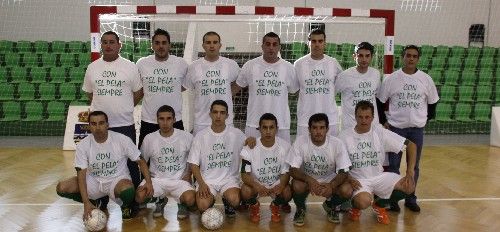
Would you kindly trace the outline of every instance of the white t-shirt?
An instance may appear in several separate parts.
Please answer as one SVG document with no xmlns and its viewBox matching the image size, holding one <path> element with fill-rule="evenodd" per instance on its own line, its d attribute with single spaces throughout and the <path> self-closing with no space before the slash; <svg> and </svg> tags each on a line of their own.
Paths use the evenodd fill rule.
<svg viewBox="0 0 500 232">
<path fill-rule="evenodd" d="M 427 104 L 436 104 L 439 98 L 435 84 L 429 75 L 419 70 L 415 73 L 411 75 L 406 74 L 400 69 L 399 69 L 383 80 L 379 95 L 379 99 L 383 102 L 387 102 L 389 99 L 389 110 L 387 114 L 388 123 L 395 127 L 400 128 L 417 127 L 421 128 L 425 126 L 427 119 Z"/>
<path fill-rule="evenodd" d="M 187 171 L 187 159 L 193 136 L 189 133 L 175 128 L 172 135 L 168 137 L 162 137 L 159 130 L 149 134 L 144 138 L 144 141 L 141 146 L 141 151 L 146 161 L 150 160 L 150 164 L 149 169 L 152 177 L 173 180 L 180 180 Z"/>
<path fill-rule="evenodd" d="M 142 85 L 137 67 L 134 63 L 121 57 L 111 62 L 104 61 L 102 58 L 96 60 L 89 65 L 86 71 L 82 90 L 93 95 L 91 106 L 91 110 L 97 110 L 105 112 L 107 114 L 110 127 L 114 127 L 129 126 L 134 124 L 133 114 L 134 106 L 133 92 L 139 91 L 142 87 Z"/>
<path fill-rule="evenodd" d="M 240 164 L 240 159 L 239 155 L 243 147 L 246 138 L 244 134 L 238 129 L 227 125 L 225 129 L 222 133 L 215 133 L 210 126 L 197 133 L 193 140 L 193 141 L 187 162 L 199 166 L 202 177 L 205 182 L 212 185 L 222 183 L 229 178 L 234 178 L 239 180 L 240 176 L 239 172 Z"/>
<path fill-rule="evenodd" d="M 256 141 L 256 145 L 252 150 L 247 146 L 244 147 L 240 154 L 241 158 L 250 162 L 251 163 L 250 170 L 245 172 L 250 172 L 255 181 L 269 188 L 275 185 L 275 183 L 280 181 L 280 175 L 287 173 L 289 169 L 288 165 L 286 161 L 290 147 L 290 144 L 284 140 L 278 137 L 275 138 L 275 144 L 271 147 L 265 147 L 261 142 L 260 136 Z"/>
<path fill-rule="evenodd" d="M 207 126 L 211 125 L 211 120 L 209 115 L 211 103 L 216 100 L 224 100 L 228 105 L 229 116 L 225 123 L 229 124 L 233 124 L 233 105 L 231 89 L 231 83 L 236 81 L 240 69 L 237 63 L 230 59 L 220 56 L 218 60 L 214 62 L 207 61 L 205 58 L 200 58 L 192 63 L 188 68 L 187 75 L 183 84 L 186 89 L 190 89 L 194 91 L 194 107 L 195 111 L 194 120 L 194 124 L 197 125 Z"/>
<path fill-rule="evenodd" d="M 348 171 L 351 164 L 343 142 L 337 138 L 332 136 L 327 136 L 325 143 L 323 145 L 319 146 L 314 145 L 311 140 L 309 135 L 302 135 L 296 139 L 290 150 L 290 157 L 286 160 L 292 168 L 301 168 L 305 173 L 321 183 L 328 183 L 333 179 L 340 170 Z"/>
<path fill-rule="evenodd" d="M 348 128 L 356 126 L 355 113 L 355 107 L 358 102 L 362 100 L 370 101 L 374 106 L 374 118 L 373 123 L 378 123 L 378 114 L 376 100 L 381 82 L 380 72 L 376 68 L 368 67 L 367 73 L 359 73 L 355 67 L 351 67 L 341 73 L 337 78 L 335 85 L 336 92 L 341 95 L 342 117 L 342 128 Z"/>
<path fill-rule="evenodd" d="M 308 126 L 308 120 L 313 114 L 320 113 L 324 113 L 328 116 L 330 125 L 338 124 L 338 116 L 337 107 L 335 99 L 335 80 L 337 76 L 343 70 L 336 59 L 326 55 L 320 60 L 316 60 L 312 59 L 310 53 L 300 58 L 294 63 L 300 87 L 299 96 L 297 107 L 297 117 L 299 126 Z"/>
<path fill-rule="evenodd" d="M 371 127 L 370 131 L 362 134 L 357 133 L 353 127 L 343 130 L 339 136 L 345 144 L 350 159 L 352 163 L 352 168 L 349 172 L 355 179 L 366 179 L 380 175 L 383 171 L 383 167 L 386 157 L 386 152 L 394 152 L 396 153 L 402 150 L 406 139 L 391 131 L 384 128 L 379 124 L 375 124 Z"/>
<path fill-rule="evenodd" d="M 144 97 L 142 103 L 142 108 L 141 117 L 144 122 L 157 124 L 156 115 L 158 108 L 164 105 L 170 105 L 175 111 L 176 119 L 181 120 L 182 118 L 182 83 L 186 75 L 188 65 L 183 59 L 170 54 L 166 61 L 158 61 L 155 59 L 155 55 L 151 55 L 137 60 L 137 67 L 138 67 L 144 90 Z"/>
<path fill-rule="evenodd" d="M 265 113 L 271 113 L 275 115 L 278 120 L 278 125 L 279 129 L 290 129 L 290 123 L 291 119 L 288 101 L 288 93 L 295 93 L 298 89 L 298 83 L 293 65 L 282 59 L 272 64 L 268 63 L 260 56 L 245 63 L 236 82 L 240 87 L 249 87 L 249 96 L 247 108 L 247 113 L 246 126 L 257 128 L 259 124 L 260 117 Z"/>
<path fill-rule="evenodd" d="M 122 134 L 108 130 L 108 137 L 105 142 L 101 143 L 96 142 L 93 135 L 91 134 L 78 143 L 76 147 L 76 151 L 74 163 L 74 167 L 83 169 L 87 169 L 87 172 L 101 182 L 106 182 L 114 180 L 117 177 L 125 175 L 130 175 L 127 165 L 127 159 L 134 161 L 138 160 L 140 156 L 140 152 L 130 138 Z"/>
</svg>

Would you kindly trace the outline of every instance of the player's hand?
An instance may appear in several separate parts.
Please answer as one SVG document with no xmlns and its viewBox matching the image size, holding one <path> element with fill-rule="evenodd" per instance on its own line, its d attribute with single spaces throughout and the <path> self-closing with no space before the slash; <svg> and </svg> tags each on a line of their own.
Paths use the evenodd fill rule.
<svg viewBox="0 0 500 232">
<path fill-rule="evenodd" d="M 349 174 L 348 180 L 347 180 L 353 189 L 354 191 L 359 190 L 362 186 L 360 182 L 356 179 L 352 177 Z"/>
<path fill-rule="evenodd" d="M 274 196 L 275 195 L 280 195 L 283 191 L 285 189 L 286 185 L 282 185 L 281 183 L 277 185 L 272 188 L 271 190 Z"/>
<path fill-rule="evenodd" d="M 311 193 L 313 193 L 315 195 L 320 195 L 322 190 L 322 186 L 319 184 L 320 183 L 313 178 L 309 177 L 307 179 L 307 183 L 309 186 Z"/>
<path fill-rule="evenodd" d="M 383 125 L 383 126 L 385 129 L 389 129 L 390 128 L 390 124 L 387 122 L 386 121 Z"/>
<path fill-rule="evenodd" d="M 145 185 L 143 185 L 143 187 L 146 193 L 146 196 L 149 197 L 153 196 L 154 192 L 153 186 L 151 182 L 146 181 Z"/>
<path fill-rule="evenodd" d="M 83 220 L 86 220 L 90 218 L 92 210 L 96 208 L 91 202 L 87 202 L 89 203 L 84 203 L 84 207 Z"/>
<path fill-rule="evenodd" d="M 322 188 L 322 190 L 320 194 L 320 196 L 327 198 L 331 197 L 334 191 L 335 192 L 336 190 L 337 189 L 332 187 L 334 186 L 328 183 L 326 184 L 321 184 Z"/>
<path fill-rule="evenodd" d="M 269 196 L 270 194 L 270 193 L 269 189 L 268 189 L 262 185 L 258 183 L 256 183 L 255 191 L 256 190 L 258 194 L 258 195 L 262 197 L 263 196 Z"/>
<path fill-rule="evenodd" d="M 407 192 L 411 192 L 410 193 L 415 191 L 415 186 L 414 177 L 412 176 L 408 176 L 403 177 L 403 188 L 406 189 Z"/>
<path fill-rule="evenodd" d="M 248 148 L 253 149 L 256 145 L 256 138 L 254 137 L 249 137 L 245 140 L 245 144 L 243 145 L 250 147 Z"/>
<path fill-rule="evenodd" d="M 209 198 L 211 194 L 210 191 L 210 190 L 207 184 L 203 182 L 202 184 L 200 181 L 199 185 L 199 189 L 197 193 L 199 196 L 199 197 L 203 199 L 204 198 Z"/>
</svg>

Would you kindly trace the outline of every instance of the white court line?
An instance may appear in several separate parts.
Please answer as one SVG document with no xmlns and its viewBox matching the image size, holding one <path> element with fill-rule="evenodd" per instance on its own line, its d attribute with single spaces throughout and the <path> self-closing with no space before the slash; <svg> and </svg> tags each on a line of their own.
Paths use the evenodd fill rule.
<svg viewBox="0 0 500 232">
<path fill-rule="evenodd" d="M 418 202 L 430 202 L 451 201 L 500 201 L 500 198 L 496 197 L 493 197 L 489 198 L 447 198 L 425 199 L 418 199 Z M 80 203 L 64 204 L 60 204 L 34 203 L 8 203 L 6 204 L 0 204 L 0 206 L 46 206 L 50 205 L 59 206 L 69 206 L 84 205 Z M 322 201 L 318 202 L 308 202 L 305 204 L 310 205 L 319 205 L 323 203 Z M 271 203 L 261 203 L 261 205 L 268 205 Z M 214 205 L 220 206 L 224 204 L 222 204 L 218 203 Z M 293 205 L 293 202 L 289 202 L 292 203 Z"/>
</svg>

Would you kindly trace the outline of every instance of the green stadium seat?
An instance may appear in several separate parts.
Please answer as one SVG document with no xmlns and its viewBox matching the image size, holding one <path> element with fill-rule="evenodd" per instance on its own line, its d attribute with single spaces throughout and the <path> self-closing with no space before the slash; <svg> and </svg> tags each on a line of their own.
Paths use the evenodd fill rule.
<svg viewBox="0 0 500 232">
<path fill-rule="evenodd" d="M 464 57 L 465 53 L 465 48 L 460 46 L 453 46 L 451 49 L 451 56 L 454 57 L 460 57 L 460 58 Z"/>
<path fill-rule="evenodd" d="M 91 60 L 90 53 L 82 53 L 78 54 L 78 66 L 83 67 L 81 66 L 86 67 L 91 63 Z"/>
<path fill-rule="evenodd" d="M 448 60 L 448 69 L 459 70 L 461 69 L 463 61 L 461 57 L 450 57 Z"/>
<path fill-rule="evenodd" d="M 28 78 L 27 72 L 27 68 L 23 67 L 15 66 L 11 68 L 11 83 L 15 83 L 28 82 L 27 78 Z"/>
<path fill-rule="evenodd" d="M 480 59 L 479 66 L 482 69 L 493 69 L 495 65 L 494 58 L 492 57 L 483 57 Z"/>
<path fill-rule="evenodd" d="M 78 94 L 79 98 L 77 98 L 77 100 L 87 102 L 89 100 L 86 92 L 82 90 L 81 85 L 77 85 L 77 96 Z"/>
<path fill-rule="evenodd" d="M 83 52 L 90 53 L 91 49 L 91 42 L 89 41 L 85 41 L 87 42 L 84 42 Z"/>
<path fill-rule="evenodd" d="M 77 66 L 76 60 L 75 58 L 75 54 L 73 53 L 61 53 L 63 54 L 59 54 L 59 62 L 60 66 L 68 66 L 73 67 Z"/>
<path fill-rule="evenodd" d="M 461 84 L 463 85 L 467 85 L 472 86 L 476 85 L 476 80 L 477 80 L 476 76 L 477 76 L 475 71 L 468 70 L 464 70 L 462 73 L 462 79 Z"/>
<path fill-rule="evenodd" d="M 337 54 L 338 48 L 337 44 L 331 43 L 327 43 L 325 49 L 325 53 L 330 56 L 333 57 L 335 57 Z"/>
<path fill-rule="evenodd" d="M 82 52 L 84 48 L 84 43 L 86 42 L 78 41 L 71 41 L 67 43 L 68 45 L 68 49 L 70 53 L 78 53 Z"/>
<path fill-rule="evenodd" d="M 474 91 L 474 87 L 472 86 L 459 86 L 458 90 L 459 102 L 473 102 Z"/>
<path fill-rule="evenodd" d="M 70 105 L 75 106 L 87 106 L 89 105 L 88 101 L 72 101 L 71 100 Z"/>
<path fill-rule="evenodd" d="M 66 42 L 62 41 L 52 41 L 51 46 L 51 52 L 54 53 L 62 53 L 66 52 Z"/>
<path fill-rule="evenodd" d="M 26 117 L 21 119 L 23 120 L 21 121 L 41 121 L 43 118 L 43 105 L 41 102 L 37 101 L 27 101 L 25 105 L 25 109 Z"/>
<path fill-rule="evenodd" d="M 41 83 L 39 87 L 40 100 L 55 100 L 56 98 L 56 85 L 51 83 Z"/>
<path fill-rule="evenodd" d="M 5 121 L 3 122 L 10 121 L 19 121 L 21 118 L 21 106 L 20 102 L 14 101 L 5 101 L 7 102 L 3 102 L 2 106 L 3 112 L 3 117 L 0 121 Z"/>
<path fill-rule="evenodd" d="M 1 91 L 0 92 L 0 101 L 10 100 L 14 99 L 14 85 L 13 85 L 9 83 L 0 83 L 0 87 Z"/>
<path fill-rule="evenodd" d="M 68 101 L 72 101 L 78 98 L 76 94 L 77 92 L 74 84 L 72 83 L 63 83 L 59 86 L 59 90 L 60 100 Z"/>
<path fill-rule="evenodd" d="M 464 63 L 464 67 L 462 68 L 467 69 L 476 69 L 477 65 L 478 59 L 477 57 L 469 57 L 465 58 Z"/>
<path fill-rule="evenodd" d="M 5 40 L 0 40 L 0 52 L 13 52 L 14 42 Z"/>
<path fill-rule="evenodd" d="M 134 55 L 133 53 L 132 60 L 135 64 L 140 58 L 145 57 L 151 54 L 147 53 L 135 53 Z"/>
<path fill-rule="evenodd" d="M 292 45 L 292 55 L 294 59 L 297 59 L 303 56 L 306 52 L 306 45 L 304 43 L 298 42 L 294 42 Z M 145 50 L 141 50 L 139 51 L 143 51 Z"/>
<path fill-rule="evenodd" d="M 435 70 L 433 69 L 428 72 L 429 76 L 431 76 L 431 77 L 433 80 L 436 86 L 438 86 L 442 85 L 442 79 L 443 75 L 441 70 Z"/>
<path fill-rule="evenodd" d="M 135 47 L 134 42 L 130 41 L 126 41 L 122 43 L 121 51 L 119 52 L 124 53 L 130 54 L 134 53 L 135 50 L 134 45 Z"/>
<path fill-rule="evenodd" d="M 485 122 L 489 122 L 491 117 L 491 112 L 492 108 L 490 104 L 489 104 L 480 103 L 475 105 L 474 118 L 476 121 Z"/>
<path fill-rule="evenodd" d="M 440 57 L 447 57 L 449 53 L 450 49 L 448 46 L 447 46 L 440 45 L 436 47 L 436 52 L 435 56 Z"/>
<path fill-rule="evenodd" d="M 29 100 L 34 100 L 35 98 L 35 87 L 33 84 L 29 83 L 20 83 L 18 86 L 18 93 L 19 97 L 18 100 L 24 100 L 22 101 Z"/>
<path fill-rule="evenodd" d="M 341 55 L 344 56 L 351 56 L 354 52 L 354 45 L 350 43 L 343 43 L 340 45 Z"/>
<path fill-rule="evenodd" d="M 455 120 L 451 119 L 452 113 L 452 105 L 447 103 L 441 103 L 437 105 L 436 114 L 436 120 L 442 122 L 450 122 Z"/>
<path fill-rule="evenodd" d="M 473 121 L 470 117 L 472 113 L 472 104 L 466 103 L 458 103 L 456 106 L 455 114 L 455 118 L 457 121 L 464 122 L 471 122 Z"/>
<path fill-rule="evenodd" d="M 142 53 L 146 53 L 146 52 L 150 53 L 151 51 L 151 42 L 148 40 L 144 40 L 146 41 L 141 41 L 138 43 L 137 44 L 137 52 Z"/>
<path fill-rule="evenodd" d="M 434 47 L 430 45 L 422 45 L 420 49 L 421 53 L 421 56 L 425 56 L 432 57 L 434 53 Z"/>
<path fill-rule="evenodd" d="M 72 67 L 74 68 L 70 68 L 69 73 L 69 82 L 72 83 L 83 83 L 84 78 L 86 69 L 85 67 Z"/>
<path fill-rule="evenodd" d="M 38 54 L 34 53 L 24 53 L 22 57 L 23 62 L 22 62 L 25 67 L 35 67 L 39 66 L 39 59 Z"/>
<path fill-rule="evenodd" d="M 459 73 L 458 71 L 452 70 L 446 70 L 443 75 L 444 83 L 446 85 L 452 86 L 453 85 L 458 85 Z"/>
<path fill-rule="evenodd" d="M 49 101 L 47 105 L 47 110 L 48 118 L 44 120 L 47 121 L 65 121 L 66 115 L 66 107 L 64 103 L 63 102 L 55 101 Z"/>
<path fill-rule="evenodd" d="M 35 52 L 40 53 L 45 53 L 49 52 L 49 43 L 47 41 L 43 41 L 39 40 L 34 42 L 34 46 Z"/>
<path fill-rule="evenodd" d="M 489 71 L 481 70 L 479 73 L 479 80 L 478 85 L 483 86 L 491 86 L 492 84 L 493 76 L 493 72 Z"/>
<path fill-rule="evenodd" d="M 21 62 L 20 61 L 20 54 L 18 53 L 5 53 L 5 66 L 19 66 Z"/>
<path fill-rule="evenodd" d="M 427 56 L 421 56 L 419 59 L 418 65 L 417 65 L 419 69 L 428 70 L 429 70 L 429 65 L 431 58 Z M 403 65 L 403 61 L 401 58 L 401 62 L 400 64 L 402 68 Z"/>
<path fill-rule="evenodd" d="M 16 48 L 17 52 L 32 52 L 32 45 L 30 41 L 18 41 L 16 44 Z"/>
<path fill-rule="evenodd" d="M 31 79 L 31 83 L 45 83 L 47 78 L 47 72 L 46 68 L 42 67 L 32 67 L 30 71 Z"/>
<path fill-rule="evenodd" d="M 42 52 L 41 57 L 42 66 L 46 67 L 50 67 L 55 66 L 57 65 L 56 54 L 54 53 L 43 53 Z"/>
<path fill-rule="evenodd" d="M 443 85 L 445 86 L 441 86 L 440 91 L 440 100 L 444 102 L 455 102 L 456 88 L 455 86 L 451 86 Z"/>
<path fill-rule="evenodd" d="M 8 71 L 6 67 L 0 67 L 0 83 L 3 83 L 8 81 Z"/>
<path fill-rule="evenodd" d="M 467 57 L 476 58 L 476 59 L 479 58 L 481 52 L 481 48 L 477 47 L 469 47 L 467 50 Z"/>
<path fill-rule="evenodd" d="M 485 57 L 489 57 L 493 58 L 497 56 L 497 49 L 493 47 L 483 47 L 482 51 L 482 55 L 483 59 Z"/>
<path fill-rule="evenodd" d="M 477 93 L 477 97 L 476 101 L 479 102 L 490 103 L 492 100 L 492 90 L 493 86 L 485 86 L 481 87 L 478 87 L 477 90 L 476 95 Z"/>
<path fill-rule="evenodd" d="M 432 58 L 432 62 L 431 69 L 434 70 L 444 70 L 445 66 L 445 64 L 446 60 L 440 57 L 434 57 Z"/>
<path fill-rule="evenodd" d="M 55 83 L 61 83 L 66 82 L 66 68 L 64 67 L 51 67 L 49 73 L 50 82 Z"/>
</svg>

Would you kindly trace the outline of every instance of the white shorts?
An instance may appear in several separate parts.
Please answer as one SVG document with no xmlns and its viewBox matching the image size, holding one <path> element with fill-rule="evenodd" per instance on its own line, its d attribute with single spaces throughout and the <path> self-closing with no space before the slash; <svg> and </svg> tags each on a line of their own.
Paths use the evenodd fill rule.
<svg viewBox="0 0 500 232">
<path fill-rule="evenodd" d="M 384 172 L 378 176 L 367 179 L 357 179 L 362 184 L 361 188 L 353 193 L 353 197 L 357 195 L 358 193 L 363 192 L 367 192 L 371 194 L 374 194 L 383 199 L 389 199 L 392 193 L 397 182 L 403 178 L 398 174 L 390 172 Z"/>
<path fill-rule="evenodd" d="M 215 198 L 217 195 L 218 194 L 222 194 L 226 191 L 231 188 L 236 188 L 240 189 L 241 183 L 242 182 L 238 179 L 234 178 L 228 178 L 228 180 L 224 182 L 218 184 L 214 184 L 208 183 L 207 184 L 210 190 L 210 192 Z M 199 186 L 198 183 L 195 183 L 197 192 L 199 190 Z"/>
<path fill-rule="evenodd" d="M 245 135 L 248 137 L 253 137 L 257 138 L 261 136 L 259 131 L 257 128 L 246 126 L 245 129 Z M 291 142 L 290 137 L 290 130 L 288 129 L 278 129 L 277 136 L 286 141 L 290 143 Z"/>
<path fill-rule="evenodd" d="M 188 182 L 184 180 L 173 180 L 162 178 L 151 178 L 154 191 L 153 197 L 172 197 L 176 202 L 180 202 L 180 198 L 183 193 L 190 190 L 194 190 L 194 187 Z M 145 185 L 145 180 L 143 180 L 140 185 L 141 186 Z"/>
<path fill-rule="evenodd" d="M 309 135 L 309 130 L 308 126 L 297 126 L 297 136 L 305 135 Z M 329 129 L 328 134 L 332 136 L 338 136 L 339 132 L 338 124 L 333 124 L 335 125 L 329 125 Z"/>
<path fill-rule="evenodd" d="M 114 190 L 119 181 L 126 179 L 131 181 L 131 180 L 130 176 L 126 175 L 116 177 L 106 182 L 102 182 L 98 181 L 95 177 L 92 176 L 87 173 L 86 178 L 87 188 L 87 192 L 89 199 L 91 199 L 95 200 L 105 196 L 109 196 L 109 198 L 116 202 L 118 205 L 122 205 L 122 203 L 121 199 L 115 197 Z"/>
</svg>

